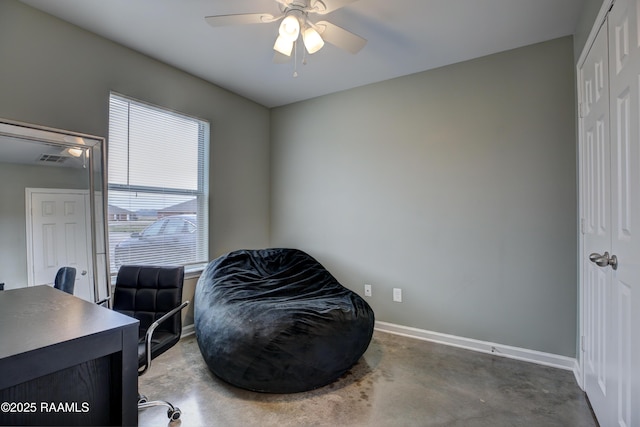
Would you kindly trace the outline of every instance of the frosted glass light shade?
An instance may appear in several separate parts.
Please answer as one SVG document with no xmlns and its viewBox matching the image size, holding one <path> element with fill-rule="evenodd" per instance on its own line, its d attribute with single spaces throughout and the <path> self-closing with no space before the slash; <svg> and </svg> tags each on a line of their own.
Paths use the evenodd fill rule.
<svg viewBox="0 0 640 427">
<path fill-rule="evenodd" d="M 273 49 L 282 54 L 287 56 L 291 55 L 293 49 L 294 41 L 289 40 L 281 35 L 276 39 L 275 45 L 274 43 Z"/>
<path fill-rule="evenodd" d="M 83 150 L 79 148 L 70 148 L 67 150 L 70 155 L 77 158 L 78 157 L 80 157 L 83 153 L 84 150 Z"/>
<path fill-rule="evenodd" d="M 314 29 L 309 27 L 304 30 L 302 35 L 304 44 L 309 54 L 313 54 L 319 50 L 324 46 L 324 42 L 319 33 Z"/>
<path fill-rule="evenodd" d="M 298 38 L 300 31 L 300 25 L 299 21 L 296 17 L 292 15 L 287 15 L 280 24 L 279 31 L 280 36 L 292 42 Z"/>
</svg>

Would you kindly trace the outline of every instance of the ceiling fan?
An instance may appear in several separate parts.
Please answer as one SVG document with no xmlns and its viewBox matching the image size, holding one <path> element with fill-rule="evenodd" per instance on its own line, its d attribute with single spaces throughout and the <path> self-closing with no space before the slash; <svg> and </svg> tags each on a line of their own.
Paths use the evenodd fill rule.
<svg viewBox="0 0 640 427">
<path fill-rule="evenodd" d="M 310 18 L 315 15 L 325 15 L 358 0 L 274 0 L 279 4 L 280 14 L 276 16 L 269 13 L 251 13 L 208 16 L 204 18 L 208 24 L 215 27 L 245 24 L 255 24 L 276 22 L 280 20 L 279 33 L 273 48 L 276 52 L 275 62 L 284 62 L 290 58 L 296 42 L 300 37 L 308 53 L 313 54 L 322 48 L 326 42 L 354 54 L 360 51 L 366 44 L 367 40 L 355 34 L 325 20 L 315 21 Z"/>
</svg>

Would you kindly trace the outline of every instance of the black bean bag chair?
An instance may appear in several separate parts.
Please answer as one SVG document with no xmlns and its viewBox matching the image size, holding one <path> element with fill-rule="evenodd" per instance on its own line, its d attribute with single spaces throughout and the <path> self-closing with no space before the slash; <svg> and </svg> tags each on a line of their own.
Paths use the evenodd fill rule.
<svg viewBox="0 0 640 427">
<path fill-rule="evenodd" d="M 260 250 L 238 250 L 222 256 L 210 262 L 197 283 L 194 300 L 195 332 L 200 350 L 208 366 L 213 373 L 227 382 L 242 388 L 260 392 L 289 393 L 311 390 L 328 384 L 337 379 L 356 363 L 366 350 L 371 340 L 374 326 L 374 314 L 371 308 L 360 296 L 341 285 L 321 264 L 305 252 L 294 249 L 264 249 Z"/>
</svg>

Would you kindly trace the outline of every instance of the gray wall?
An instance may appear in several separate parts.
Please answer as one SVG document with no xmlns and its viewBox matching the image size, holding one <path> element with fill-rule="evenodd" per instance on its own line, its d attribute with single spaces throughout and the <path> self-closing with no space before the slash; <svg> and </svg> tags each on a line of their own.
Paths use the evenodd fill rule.
<svg viewBox="0 0 640 427">
<path fill-rule="evenodd" d="M 362 295 L 364 282 L 373 285 L 373 297 L 367 299 L 381 321 L 573 357 L 576 353 L 577 270 L 576 197 L 576 152 L 573 45 L 571 36 L 450 66 L 273 109 L 271 138 L 271 245 L 303 248 L 324 263 L 344 284 Z M 393 287 L 403 288 L 404 303 L 391 302 Z"/>
<path fill-rule="evenodd" d="M 210 203 L 210 257 L 238 247 L 263 247 L 268 244 L 269 112 L 266 108 L 176 69 L 78 28 L 13 0 L 1 0 L 0 5 L 0 117 L 107 137 L 108 127 L 108 97 L 111 90 L 142 100 L 205 119 L 211 122 Z"/>
<path fill-rule="evenodd" d="M 595 22 L 595 20 L 603 4 L 603 0 L 583 0 L 584 3 L 582 11 L 578 21 L 574 36 L 574 57 L 575 61 L 578 61 L 590 33 Z"/>
</svg>

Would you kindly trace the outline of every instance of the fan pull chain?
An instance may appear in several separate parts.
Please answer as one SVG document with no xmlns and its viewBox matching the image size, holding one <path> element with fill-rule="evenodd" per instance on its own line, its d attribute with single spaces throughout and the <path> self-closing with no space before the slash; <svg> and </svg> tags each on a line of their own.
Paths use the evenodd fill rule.
<svg viewBox="0 0 640 427">
<path fill-rule="evenodd" d="M 293 77 L 296 78 L 298 77 L 297 66 L 297 48 L 298 46 L 297 39 L 294 43 L 294 48 L 293 46 L 294 54 L 294 70 Z"/>
</svg>

